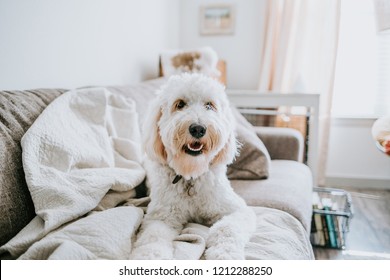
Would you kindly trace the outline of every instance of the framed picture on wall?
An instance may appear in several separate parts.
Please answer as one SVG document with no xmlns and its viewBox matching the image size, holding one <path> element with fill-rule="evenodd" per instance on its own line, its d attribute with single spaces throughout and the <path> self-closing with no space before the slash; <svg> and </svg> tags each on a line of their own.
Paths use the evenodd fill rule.
<svg viewBox="0 0 390 280">
<path fill-rule="evenodd" d="M 220 5 L 209 5 L 200 7 L 200 35 L 228 35 L 234 33 L 235 15 L 235 10 L 233 5 L 222 4 Z"/>
</svg>

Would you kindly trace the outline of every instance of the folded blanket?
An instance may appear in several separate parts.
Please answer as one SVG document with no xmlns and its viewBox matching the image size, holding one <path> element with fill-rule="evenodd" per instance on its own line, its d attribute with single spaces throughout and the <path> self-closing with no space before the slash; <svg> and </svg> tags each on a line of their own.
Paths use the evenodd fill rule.
<svg viewBox="0 0 390 280">
<path fill-rule="evenodd" d="M 127 191 L 132 189 L 142 182 L 145 176 L 145 172 L 141 165 L 141 156 L 140 135 L 134 101 L 111 94 L 104 89 L 85 89 L 66 93 L 49 105 L 23 137 L 21 142 L 23 151 L 23 165 L 27 182 L 34 204 L 37 215 L 45 221 L 45 229 L 50 230 L 87 213 L 96 207 L 106 193 L 111 189 L 115 191 Z"/>
</svg>

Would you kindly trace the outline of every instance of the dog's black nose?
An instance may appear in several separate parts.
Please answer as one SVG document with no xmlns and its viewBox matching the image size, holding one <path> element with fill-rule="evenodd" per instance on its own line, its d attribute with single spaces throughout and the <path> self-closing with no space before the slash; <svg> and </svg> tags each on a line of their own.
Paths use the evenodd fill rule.
<svg viewBox="0 0 390 280">
<path fill-rule="evenodd" d="M 189 131 L 192 136 L 198 139 L 203 137 L 206 133 L 206 127 L 202 125 L 196 124 L 191 124 L 189 128 Z"/>
</svg>

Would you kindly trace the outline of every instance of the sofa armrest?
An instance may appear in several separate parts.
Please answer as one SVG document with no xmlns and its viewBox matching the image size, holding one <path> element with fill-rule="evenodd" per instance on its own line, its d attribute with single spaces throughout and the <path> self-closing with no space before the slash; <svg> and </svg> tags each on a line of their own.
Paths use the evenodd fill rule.
<svg viewBox="0 0 390 280">
<path fill-rule="evenodd" d="M 303 160 L 304 148 L 304 140 L 302 134 L 298 131 L 294 129 L 290 128 L 276 127 L 255 127 L 256 133 L 263 142 L 267 149 L 272 159 L 277 159 L 292 160 L 300 162 L 304 161 Z"/>
</svg>

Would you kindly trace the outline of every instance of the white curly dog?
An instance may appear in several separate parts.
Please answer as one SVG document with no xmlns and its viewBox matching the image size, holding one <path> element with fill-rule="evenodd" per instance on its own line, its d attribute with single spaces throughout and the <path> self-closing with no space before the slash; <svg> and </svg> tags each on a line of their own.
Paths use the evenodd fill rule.
<svg viewBox="0 0 390 280">
<path fill-rule="evenodd" d="M 150 108 L 150 113 L 144 125 L 144 140 L 147 157 L 145 164 L 151 201 L 137 237 L 132 255 L 132 259 L 172 259 L 174 255 L 173 241 L 180 233 L 186 223 L 191 222 L 211 226 L 206 243 L 205 259 L 244 259 L 244 248 L 255 228 L 256 220 L 255 214 L 233 190 L 226 176 L 226 166 L 234 160 L 237 152 L 237 143 L 234 131 L 234 120 L 224 88 L 220 83 L 211 78 L 198 74 L 184 74 L 171 77 L 162 88 Z"/>
</svg>

